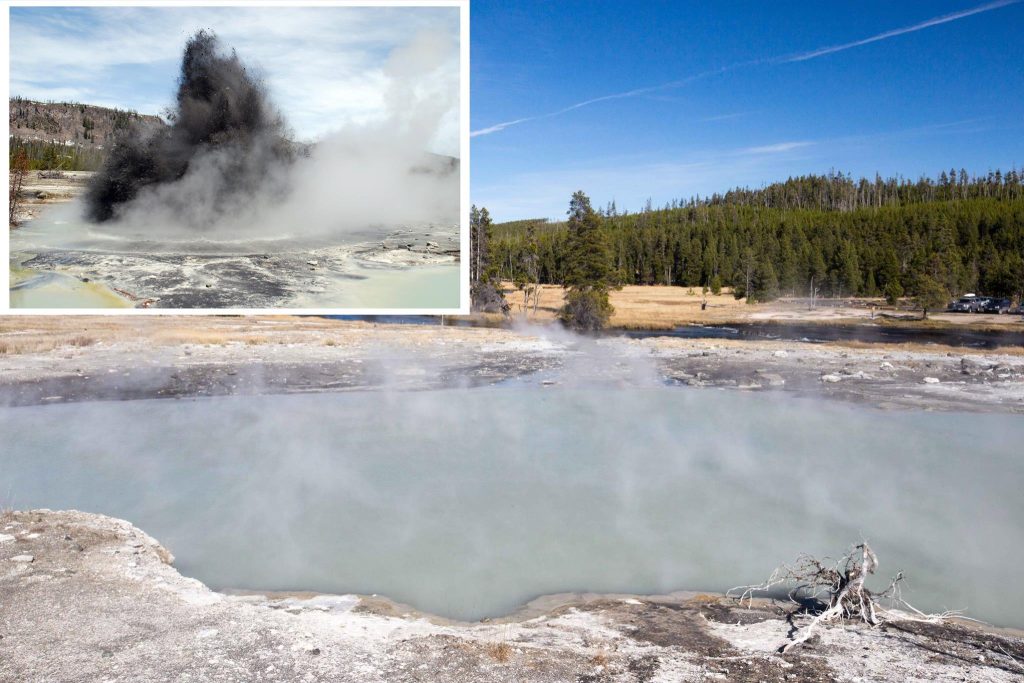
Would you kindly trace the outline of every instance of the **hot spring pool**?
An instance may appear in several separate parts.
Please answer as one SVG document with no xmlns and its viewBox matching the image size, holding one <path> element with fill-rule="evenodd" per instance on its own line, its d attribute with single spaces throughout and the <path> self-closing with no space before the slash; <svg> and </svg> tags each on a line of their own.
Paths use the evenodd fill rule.
<svg viewBox="0 0 1024 683">
<path fill-rule="evenodd" d="M 140 229 L 89 224 L 81 218 L 83 207 L 77 202 L 47 207 L 40 216 L 11 231 L 11 305 L 15 308 L 98 308 L 135 306 L 139 300 L 158 308 L 458 308 L 460 266 L 450 252 L 458 252 L 459 236 L 458 225 L 425 225 L 401 229 L 369 228 L 341 233 L 305 234 L 298 232 L 253 236 L 174 230 L 161 237 L 138 233 Z"/>
<path fill-rule="evenodd" d="M 682 589 L 719 590 L 759 581 L 801 552 L 835 556 L 863 537 L 870 541 L 882 560 L 877 585 L 902 568 L 908 575 L 905 597 L 922 610 L 966 609 L 968 615 L 1002 625 L 1023 627 L 1020 567 L 1024 565 L 1024 422 L 1019 416 L 889 412 L 765 395 L 672 388 L 503 388 L 419 392 L 373 392 L 70 404 L 0 409 L 0 504 L 17 507 L 75 508 L 129 519 L 172 549 L 181 572 L 219 588 L 378 593 L 433 613 L 465 619 L 504 614 L 537 595 L 568 591 L 659 593 Z"/>
</svg>

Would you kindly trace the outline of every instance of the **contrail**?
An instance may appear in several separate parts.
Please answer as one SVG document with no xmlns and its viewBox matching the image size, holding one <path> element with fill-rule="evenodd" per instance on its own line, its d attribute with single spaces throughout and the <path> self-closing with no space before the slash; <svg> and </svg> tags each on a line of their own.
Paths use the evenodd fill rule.
<svg viewBox="0 0 1024 683">
<path fill-rule="evenodd" d="M 833 46 L 822 48 L 808 52 L 771 59 L 769 63 L 775 64 L 796 62 L 803 61 L 872 43 L 954 21 L 974 15 L 1018 3 L 1021 0 L 996 0 L 983 5 L 933 18 L 910 26 L 891 30 L 860 40 Z"/>
<path fill-rule="evenodd" d="M 583 107 L 606 101 L 633 97 L 657 91 L 681 87 L 700 79 L 745 67 L 762 64 L 772 65 L 804 61 L 827 55 L 954 21 L 977 14 L 1019 3 L 1022 0 L 994 0 L 994 1 L 968 9 L 940 16 L 909 26 L 891 30 L 863 39 L 843 44 L 820 48 L 812 51 L 779 57 L 741 62 L 666 83 L 598 97 L 579 102 L 552 112 L 501 122 L 488 127 L 472 131 L 469 136 L 474 137 L 492 134 L 523 123 L 555 117 Z"/>
<path fill-rule="evenodd" d="M 503 122 L 471 132 L 469 136 L 474 137 L 494 133 L 519 124 L 558 116 L 580 108 L 601 102 L 618 99 L 628 98 L 661 90 L 681 87 L 699 79 L 714 75 L 736 68 L 741 65 L 734 65 L 702 73 L 682 79 L 658 85 L 634 89 L 629 91 L 597 97 L 576 103 L 552 112 Z"/>
</svg>

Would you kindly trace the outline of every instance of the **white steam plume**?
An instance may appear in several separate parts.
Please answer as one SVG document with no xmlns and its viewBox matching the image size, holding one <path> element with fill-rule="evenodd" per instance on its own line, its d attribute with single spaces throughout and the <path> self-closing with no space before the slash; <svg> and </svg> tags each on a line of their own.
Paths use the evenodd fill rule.
<svg viewBox="0 0 1024 683">
<path fill-rule="evenodd" d="M 235 239 L 289 237 L 329 238 L 348 233 L 436 224 L 457 224 L 459 220 L 459 161 L 427 151 L 458 109 L 458 45 L 453 35 L 425 30 L 391 54 L 383 70 L 389 86 L 381 96 L 386 106 L 386 116 L 371 122 L 349 125 L 315 143 L 306 155 L 298 155 L 292 163 L 281 163 L 275 156 L 277 140 L 252 135 L 243 150 L 236 146 L 210 147 L 191 159 L 186 173 L 175 181 L 146 184 L 135 198 L 117 208 L 114 222 L 103 225 L 114 232 L 163 238 Z M 238 154 L 247 154 L 246 164 L 264 168 L 257 182 L 246 184 L 243 191 L 224 192 L 222 188 L 238 184 L 232 174 L 239 165 Z"/>
</svg>

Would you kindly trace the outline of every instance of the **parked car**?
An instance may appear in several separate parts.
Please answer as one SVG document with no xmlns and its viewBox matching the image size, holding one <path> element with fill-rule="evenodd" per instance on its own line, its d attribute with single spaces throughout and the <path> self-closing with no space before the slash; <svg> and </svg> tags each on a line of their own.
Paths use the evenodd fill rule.
<svg viewBox="0 0 1024 683">
<path fill-rule="evenodd" d="M 971 312 L 976 313 L 983 313 L 986 306 L 992 301 L 992 297 L 979 297 L 981 296 L 975 298 L 974 306 Z"/>
<path fill-rule="evenodd" d="M 974 304 L 975 297 L 973 296 L 966 296 L 962 297 L 957 300 L 952 302 L 948 305 L 947 310 L 951 312 L 970 312 Z"/>
<path fill-rule="evenodd" d="M 961 297 L 957 300 L 953 302 L 948 306 L 947 310 L 951 312 L 963 312 L 965 313 L 978 312 L 983 304 L 987 299 L 983 297 L 979 297 L 974 294 L 968 294 Z"/>
<path fill-rule="evenodd" d="M 1010 299 L 1004 298 L 991 298 L 986 300 L 986 301 L 981 308 L 982 313 L 999 314 L 1009 313 L 1011 307 L 1011 303 Z"/>
</svg>

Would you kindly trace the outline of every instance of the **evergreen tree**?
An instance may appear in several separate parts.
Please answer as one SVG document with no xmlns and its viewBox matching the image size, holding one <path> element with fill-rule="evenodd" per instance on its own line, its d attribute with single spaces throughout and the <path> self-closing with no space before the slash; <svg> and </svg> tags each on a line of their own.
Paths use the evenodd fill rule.
<svg viewBox="0 0 1024 683">
<path fill-rule="evenodd" d="M 753 290 L 755 277 L 757 273 L 758 264 L 758 260 L 752 248 L 746 247 L 743 251 L 739 269 L 734 277 L 734 296 L 736 299 L 747 298 L 749 304 L 754 302 L 751 299 L 751 294 Z"/>
<path fill-rule="evenodd" d="M 778 297 L 779 285 L 775 270 L 770 260 L 766 258 L 762 258 L 755 270 L 753 278 L 751 282 L 751 291 L 747 293 L 747 302 L 750 303 L 770 301 Z"/>
<path fill-rule="evenodd" d="M 972 178 L 961 172 L 948 174 L 945 183 L 924 179 L 914 181 L 897 178 L 854 181 L 841 173 L 792 179 L 756 190 L 738 189 L 711 197 L 673 202 L 668 208 L 641 213 L 625 213 L 615 208 L 616 215 L 598 219 L 612 258 L 616 281 L 627 284 L 670 284 L 691 287 L 709 285 L 716 274 L 722 286 L 732 286 L 738 298 L 758 288 L 752 283 L 762 261 L 771 262 L 781 292 L 823 296 L 849 296 L 878 290 L 887 295 L 916 294 L 914 283 L 921 273 L 929 274 L 952 294 L 975 290 L 981 294 L 1020 296 L 1019 258 L 1024 252 L 1024 192 L 1018 172 Z M 573 253 L 570 224 L 531 220 L 495 226 L 494 262 L 502 264 L 512 280 L 524 250 L 529 226 L 535 226 L 540 281 L 566 285 Z"/>
<path fill-rule="evenodd" d="M 905 292 L 898 279 L 892 279 L 885 285 L 884 294 L 886 301 L 891 305 L 895 305 Z"/>
<path fill-rule="evenodd" d="M 856 251 L 851 242 L 848 241 L 844 244 L 841 256 L 840 271 L 841 291 L 851 296 L 855 296 L 859 291 L 861 284 L 861 275 L 859 266 L 859 262 Z"/>
<path fill-rule="evenodd" d="M 492 222 L 487 208 L 479 209 L 473 204 L 470 216 L 470 287 L 471 309 L 475 311 L 508 313 L 510 309 L 500 285 L 500 278 L 492 265 L 491 250 L 491 238 Z"/>
<path fill-rule="evenodd" d="M 827 273 L 827 267 L 825 263 L 823 254 L 818 250 L 811 248 L 811 252 L 808 258 L 809 262 L 809 269 L 808 296 L 815 297 L 818 290 L 822 289 Z"/>
<path fill-rule="evenodd" d="M 594 330 L 604 327 L 614 310 L 609 301 L 609 290 L 617 285 L 617 275 L 611 250 L 601 227 L 601 217 L 592 209 L 589 198 L 580 190 L 572 195 L 568 216 L 569 239 L 567 245 L 565 276 L 562 285 L 568 288 L 565 303 L 560 312 L 560 317 L 566 325 L 575 329 Z"/>
<path fill-rule="evenodd" d="M 949 300 L 949 293 L 939 280 L 928 274 L 920 274 L 917 278 L 915 284 L 915 304 L 922 309 L 922 319 L 927 319 L 928 310 L 933 311 L 945 307 Z"/>
<path fill-rule="evenodd" d="M 875 297 L 878 293 L 878 289 L 873 269 L 869 270 L 867 274 L 863 290 L 864 295 L 868 297 Z"/>
</svg>

